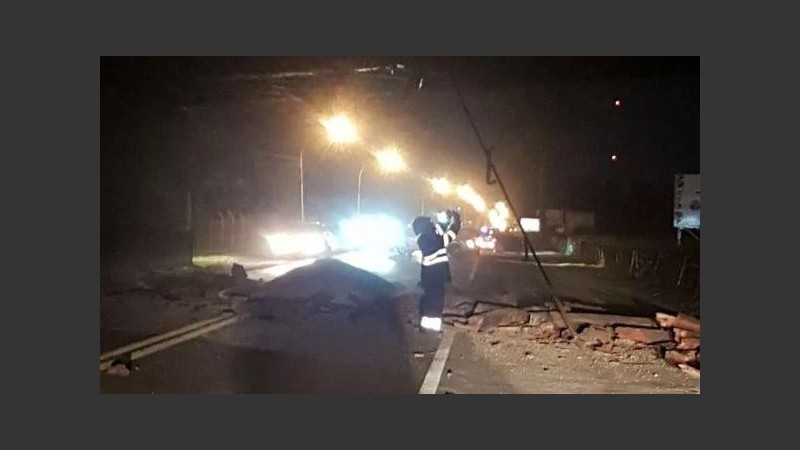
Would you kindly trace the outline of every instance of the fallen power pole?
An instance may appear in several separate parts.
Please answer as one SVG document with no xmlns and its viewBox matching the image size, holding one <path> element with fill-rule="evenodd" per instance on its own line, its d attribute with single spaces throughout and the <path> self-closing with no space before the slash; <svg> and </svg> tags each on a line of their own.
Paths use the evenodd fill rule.
<svg viewBox="0 0 800 450">
<path fill-rule="evenodd" d="M 492 159 L 492 154 L 493 148 L 486 145 L 481 135 L 466 103 L 454 76 L 451 75 L 451 79 L 455 88 L 461 104 L 478 142 L 485 155 L 486 161 L 486 183 L 490 185 L 497 184 L 500 188 L 507 204 L 517 223 L 520 230 L 524 230 L 523 229 L 520 217 L 517 213 L 513 203 L 510 198 L 503 182 Z M 522 231 L 523 237 L 526 247 L 526 253 L 529 248 L 536 262 L 538 268 L 547 284 L 549 293 L 555 304 L 564 322 L 572 334 L 574 338 L 578 337 L 577 331 L 572 323 L 568 318 L 564 306 L 556 294 L 552 283 L 538 257 L 527 233 Z"/>
</svg>

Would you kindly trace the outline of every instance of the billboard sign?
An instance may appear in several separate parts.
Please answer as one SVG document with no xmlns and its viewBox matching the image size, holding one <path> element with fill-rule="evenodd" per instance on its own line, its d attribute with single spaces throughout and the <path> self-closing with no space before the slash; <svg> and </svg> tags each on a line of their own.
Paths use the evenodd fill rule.
<svg viewBox="0 0 800 450">
<path fill-rule="evenodd" d="M 700 229 L 700 174 L 680 174 L 675 176 L 675 181 L 674 220 L 673 224 L 676 229 Z"/>
</svg>

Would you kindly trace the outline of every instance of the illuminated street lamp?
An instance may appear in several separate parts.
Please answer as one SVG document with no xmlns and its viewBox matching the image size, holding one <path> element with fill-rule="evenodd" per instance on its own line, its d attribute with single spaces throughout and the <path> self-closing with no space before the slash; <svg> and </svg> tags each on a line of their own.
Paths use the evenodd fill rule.
<svg viewBox="0 0 800 450">
<path fill-rule="evenodd" d="M 437 194 L 444 195 L 449 195 L 452 191 L 452 186 L 446 178 L 441 177 L 439 178 L 435 178 L 430 180 L 431 185 L 433 189 Z"/>
<path fill-rule="evenodd" d="M 395 173 L 407 171 L 407 165 L 400 151 L 395 147 L 388 147 L 373 154 L 378 165 L 379 170 L 383 173 Z M 362 179 L 366 164 L 363 164 L 358 175 L 357 204 L 357 214 L 360 214 L 361 196 Z"/>
<path fill-rule="evenodd" d="M 329 139 L 334 144 L 345 144 L 357 142 L 359 138 L 356 127 L 352 121 L 342 114 L 340 114 L 332 117 L 320 120 L 320 122 L 325 129 Z"/>
<path fill-rule="evenodd" d="M 406 163 L 398 148 L 394 147 L 389 147 L 374 153 L 376 159 L 380 170 L 385 173 L 393 173 L 402 172 L 407 169 Z"/>
<path fill-rule="evenodd" d="M 487 208 L 484 199 L 468 184 L 461 184 L 456 190 L 457 195 L 465 202 L 471 205 L 477 212 L 481 213 L 485 212 Z"/>
<path fill-rule="evenodd" d="M 343 144 L 357 142 L 359 139 L 355 125 L 345 116 L 342 114 L 328 118 L 319 121 L 325 129 L 329 139 L 334 144 Z M 304 151 L 301 149 L 298 157 L 287 155 L 274 155 L 280 158 L 292 160 L 298 162 L 299 169 L 300 209 L 301 223 L 305 223 L 305 178 L 303 162 L 304 158 Z"/>
</svg>

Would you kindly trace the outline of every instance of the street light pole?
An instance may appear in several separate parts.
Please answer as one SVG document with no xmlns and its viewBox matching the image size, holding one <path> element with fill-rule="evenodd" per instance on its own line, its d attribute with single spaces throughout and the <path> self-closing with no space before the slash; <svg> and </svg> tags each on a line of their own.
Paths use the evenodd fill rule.
<svg viewBox="0 0 800 450">
<path fill-rule="evenodd" d="M 398 150 L 398 149 L 391 147 L 375 153 L 373 154 L 381 171 L 385 173 L 395 173 L 407 170 L 406 164 Z M 369 163 L 365 161 L 362 165 L 359 171 L 358 177 L 357 200 L 357 214 L 360 214 L 361 204 L 361 196 L 363 173 Z"/>
<path fill-rule="evenodd" d="M 358 175 L 357 201 L 357 214 L 360 215 L 361 195 L 362 178 L 366 165 L 362 165 Z"/>
<path fill-rule="evenodd" d="M 305 221 L 304 180 L 304 168 L 303 163 L 304 155 L 304 151 L 301 147 L 299 157 L 291 155 L 283 154 L 277 154 L 271 155 L 280 159 L 287 160 L 298 163 L 299 169 L 299 176 L 300 198 L 300 208 L 301 222 L 304 223 Z"/>
<path fill-rule="evenodd" d="M 300 177 L 300 199 L 301 219 L 301 223 L 305 223 L 304 195 L 304 179 L 303 156 L 304 153 L 302 148 L 300 151 L 299 163 Z"/>
</svg>

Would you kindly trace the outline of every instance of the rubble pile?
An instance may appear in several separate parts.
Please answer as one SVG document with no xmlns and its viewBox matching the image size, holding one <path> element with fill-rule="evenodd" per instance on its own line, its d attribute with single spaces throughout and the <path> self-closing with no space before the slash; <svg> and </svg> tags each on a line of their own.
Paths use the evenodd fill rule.
<svg viewBox="0 0 800 450">
<path fill-rule="evenodd" d="M 574 327 L 583 346 L 599 351 L 614 353 L 650 348 L 689 375 L 699 377 L 700 343 L 700 323 L 698 319 L 684 314 L 672 315 L 657 312 L 655 318 L 592 312 L 581 312 L 568 308 L 567 317 Z M 500 330 L 516 332 L 533 340 L 556 342 L 570 339 L 566 324 L 558 310 L 551 304 L 524 308 L 481 302 L 474 302 L 462 298 L 452 302 L 444 311 L 444 322 L 457 328 L 479 332 L 493 333 Z"/>
<path fill-rule="evenodd" d="M 364 304 L 372 302 L 378 299 L 391 297 L 396 289 L 394 285 L 384 279 L 369 272 L 337 260 L 331 259 L 321 259 L 309 265 L 295 269 L 282 276 L 267 283 L 260 289 L 251 295 L 251 299 L 295 299 L 308 298 L 327 294 L 332 300 L 345 303 Z"/>
<path fill-rule="evenodd" d="M 665 359 L 669 362 L 676 365 L 688 374 L 699 377 L 700 359 L 700 320 L 684 314 L 679 314 L 675 316 L 664 313 L 656 313 L 656 319 L 661 327 L 671 331 L 674 345 L 665 351 Z"/>
<path fill-rule="evenodd" d="M 340 261 L 332 259 L 324 259 L 293 270 L 265 284 L 249 296 L 248 308 L 255 314 L 273 318 L 280 321 L 303 322 L 319 314 L 343 312 L 356 323 L 363 318 L 383 316 L 390 322 L 396 313 L 397 286 L 369 272 Z"/>
</svg>

